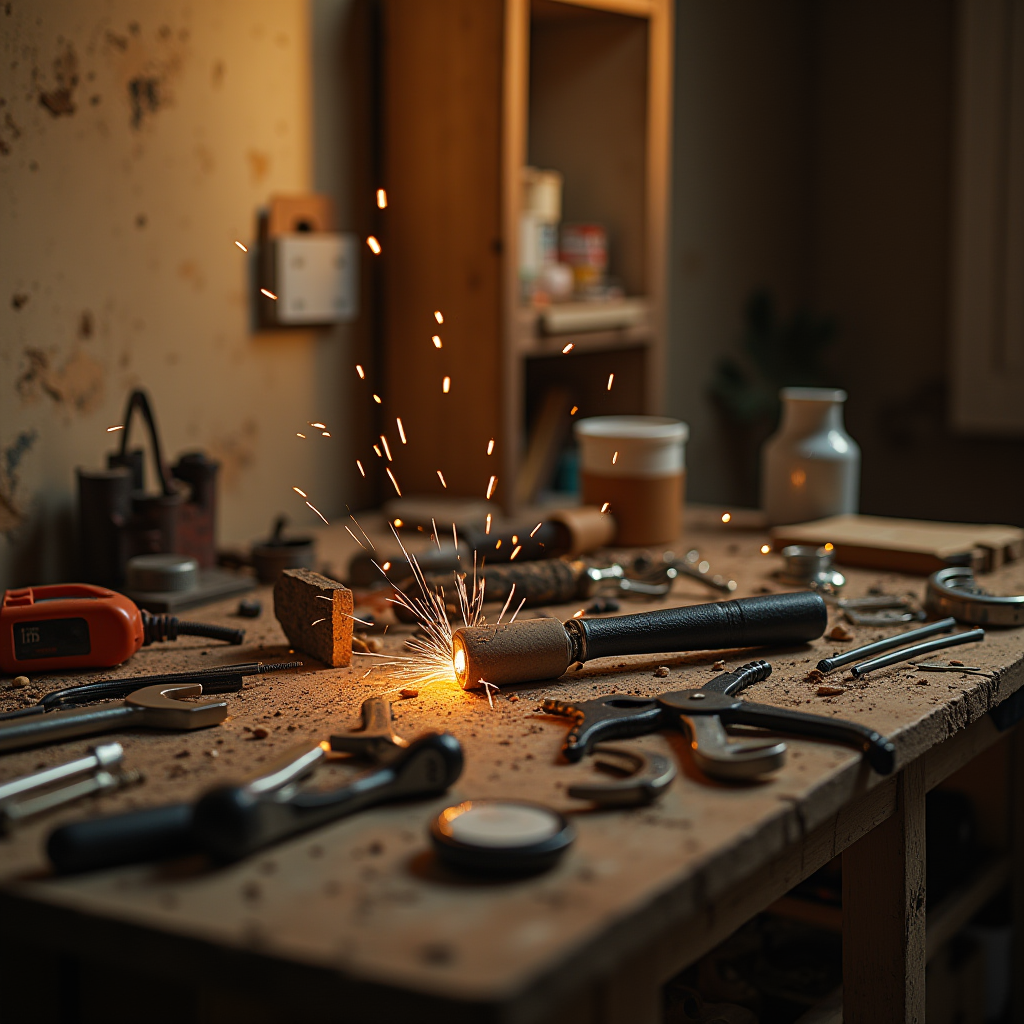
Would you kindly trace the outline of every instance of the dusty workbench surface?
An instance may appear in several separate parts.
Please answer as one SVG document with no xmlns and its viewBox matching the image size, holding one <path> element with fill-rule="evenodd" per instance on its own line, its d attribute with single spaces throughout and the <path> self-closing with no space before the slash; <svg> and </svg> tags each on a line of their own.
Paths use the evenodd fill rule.
<svg viewBox="0 0 1024 1024">
<path fill-rule="evenodd" d="M 672 754 L 682 771 L 662 800 L 640 810 L 596 811 L 566 795 L 567 786 L 596 772 L 591 764 L 566 765 L 558 756 L 568 723 L 540 712 L 541 698 L 583 699 L 613 692 L 646 695 L 699 686 L 711 677 L 720 658 L 729 669 L 753 657 L 745 651 L 606 659 L 556 681 L 504 689 L 489 703 L 485 695 L 440 684 L 421 686 L 416 697 L 400 698 L 387 667 L 368 673 L 375 658 L 356 656 L 350 669 L 326 669 L 306 658 L 304 669 L 250 678 L 240 693 L 228 695 L 230 717 L 222 725 L 194 733 L 122 733 L 127 766 L 145 771 L 145 784 L 48 815 L 0 842 L 3 912 L 73 931 L 83 943 L 103 920 L 104 943 L 118 943 L 117 921 L 125 936 L 116 954 L 123 965 L 155 943 L 244 954 L 260 964 L 270 990 L 274 970 L 308 969 L 345 991 L 410 993 L 440 1007 L 513 1007 L 507 1019 L 529 1019 L 574 986 L 626 959 L 656 930 L 692 918 L 703 905 L 748 877 L 880 780 L 853 751 L 832 744 L 790 739 L 787 765 L 767 782 L 735 786 L 709 782 L 694 769 L 682 736 L 661 734 L 628 742 Z M 465 748 L 466 769 L 446 798 L 374 809 L 276 846 L 232 866 L 215 868 L 197 859 L 63 878 L 51 877 L 42 847 L 55 824 L 104 813 L 191 799 L 214 784 L 236 779 L 301 739 L 318 739 L 357 725 L 362 700 L 382 693 L 395 698 L 396 729 L 407 738 L 429 729 L 452 731 Z M 799 649 L 766 653 L 775 671 L 744 694 L 752 700 L 860 721 L 893 738 L 901 766 L 973 722 L 1024 684 L 1024 630 L 992 630 L 983 644 L 942 652 L 932 660 L 957 659 L 991 674 L 929 673 L 898 665 L 856 682 L 844 671 L 828 678 L 844 692 L 823 697 L 808 673 L 823 656 L 891 634 L 892 628 L 850 626 L 851 641 L 821 640 Z M 435 864 L 427 835 L 428 822 L 443 806 L 470 798 L 526 798 L 573 815 L 577 842 L 555 870 L 523 881 L 488 881 L 459 877 Z M 114 674 L 131 675 L 253 660 L 269 662 L 293 657 L 275 620 L 268 587 L 259 620 L 237 619 L 234 599 L 190 613 L 190 617 L 247 628 L 247 643 L 239 649 L 192 639 L 145 648 Z M 683 548 L 698 547 L 716 571 L 739 581 L 736 597 L 786 589 L 772 578 L 782 560 L 759 553 L 765 534 L 706 518 L 689 529 Z M 0 780 L 68 760 L 95 741 L 84 739 L 0 757 Z M 877 591 L 923 597 L 925 579 L 850 569 L 847 596 Z M 678 579 L 671 600 L 620 599 L 621 612 L 708 600 L 712 594 L 697 582 Z M 0 680 L 0 708 L 7 710 L 67 683 L 67 677 L 39 677 L 25 690 Z M 321 535 L 320 560 L 340 574 L 355 543 L 335 527 Z M 1024 563 L 1016 563 L 982 579 L 995 593 L 1024 593 Z M 316 776 L 318 785 L 335 785 L 366 768 L 333 762 Z M 412 627 L 391 627 L 383 637 L 384 653 L 402 654 Z M 580 605 L 545 610 L 568 618 Z"/>
</svg>

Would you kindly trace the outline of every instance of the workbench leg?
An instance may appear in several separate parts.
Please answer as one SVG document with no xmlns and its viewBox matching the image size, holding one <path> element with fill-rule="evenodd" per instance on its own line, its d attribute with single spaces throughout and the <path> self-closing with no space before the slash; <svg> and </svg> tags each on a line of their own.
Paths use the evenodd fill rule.
<svg viewBox="0 0 1024 1024">
<path fill-rule="evenodd" d="M 843 852 L 843 1015 L 845 1024 L 924 1024 L 926 943 L 925 938 L 925 794 L 923 758 L 905 768 L 898 778 L 896 809 L 893 815 Z"/>
<path fill-rule="evenodd" d="M 1019 869 L 1024 860 L 1024 725 L 1017 725 L 1010 738 L 1009 755 L 1009 790 L 1010 836 L 1012 863 L 1016 867 L 1012 872 L 1012 951 L 1011 974 L 1011 1011 L 1009 1019 L 1015 1021 L 1024 1021 L 1024 873 Z"/>
</svg>

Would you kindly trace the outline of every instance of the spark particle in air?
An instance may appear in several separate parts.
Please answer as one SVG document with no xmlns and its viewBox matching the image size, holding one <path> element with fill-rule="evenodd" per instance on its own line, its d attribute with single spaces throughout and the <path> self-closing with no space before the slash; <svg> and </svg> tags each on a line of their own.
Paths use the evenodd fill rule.
<svg viewBox="0 0 1024 1024">
<path fill-rule="evenodd" d="M 365 478 L 366 474 L 363 465 L 359 459 L 357 459 L 356 462 L 357 467 L 362 477 Z"/>
<path fill-rule="evenodd" d="M 235 245 L 244 252 L 248 252 L 247 248 L 244 244 L 237 240 L 235 240 Z"/>
<path fill-rule="evenodd" d="M 263 295 L 272 300 L 277 300 L 278 296 L 269 290 L 265 288 L 261 288 L 260 291 Z"/>
<path fill-rule="evenodd" d="M 374 235 L 367 236 L 366 243 L 370 249 L 375 255 L 380 254 L 381 250 L 381 245 Z"/>
<path fill-rule="evenodd" d="M 376 197 L 377 207 L 384 210 L 387 206 L 387 197 L 386 190 L 380 187 L 376 192 Z"/>
</svg>

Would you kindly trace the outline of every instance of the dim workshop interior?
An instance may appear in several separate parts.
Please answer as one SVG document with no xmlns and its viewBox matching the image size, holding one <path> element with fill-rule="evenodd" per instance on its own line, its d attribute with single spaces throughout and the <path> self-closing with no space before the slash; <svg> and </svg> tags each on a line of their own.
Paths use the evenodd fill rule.
<svg viewBox="0 0 1024 1024">
<path fill-rule="evenodd" d="M 1024 0 L 5 0 L 0 6 L 0 1014 L 2 1022 L 443 1022 L 447 1024 L 1014 1024 L 1024 1015 Z"/>
</svg>

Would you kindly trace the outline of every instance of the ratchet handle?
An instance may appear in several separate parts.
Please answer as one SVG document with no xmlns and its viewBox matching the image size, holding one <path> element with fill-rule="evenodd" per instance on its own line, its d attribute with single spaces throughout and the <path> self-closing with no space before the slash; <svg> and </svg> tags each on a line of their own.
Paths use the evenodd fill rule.
<svg viewBox="0 0 1024 1024">
<path fill-rule="evenodd" d="M 735 708 L 729 710 L 725 717 L 726 722 L 756 726 L 793 735 L 801 735 L 837 743 L 862 750 L 872 768 L 880 775 L 891 774 L 895 766 L 895 748 L 891 741 L 874 730 L 856 723 L 769 706 L 740 701 Z"/>
<path fill-rule="evenodd" d="M 47 854 L 59 873 L 75 873 L 170 858 L 196 851 L 196 845 L 192 830 L 193 805 L 184 803 L 135 811 L 68 824 L 53 830 L 47 841 Z"/>
<path fill-rule="evenodd" d="M 461 773 L 463 762 L 461 746 L 451 734 L 429 733 L 415 742 L 387 766 L 363 776 L 339 790 L 293 794 L 290 789 L 264 795 L 256 794 L 247 786 L 220 787 L 205 794 L 195 806 L 194 829 L 200 848 L 219 861 L 234 861 L 271 844 L 374 805 L 395 800 L 438 795 L 446 791 Z"/>
<path fill-rule="evenodd" d="M 821 596 L 810 591 L 761 596 L 604 618 L 576 620 L 585 638 L 585 659 L 630 654 L 653 654 L 692 650 L 709 650 L 769 646 L 795 646 L 820 637 L 827 626 L 827 608 Z"/>
</svg>

